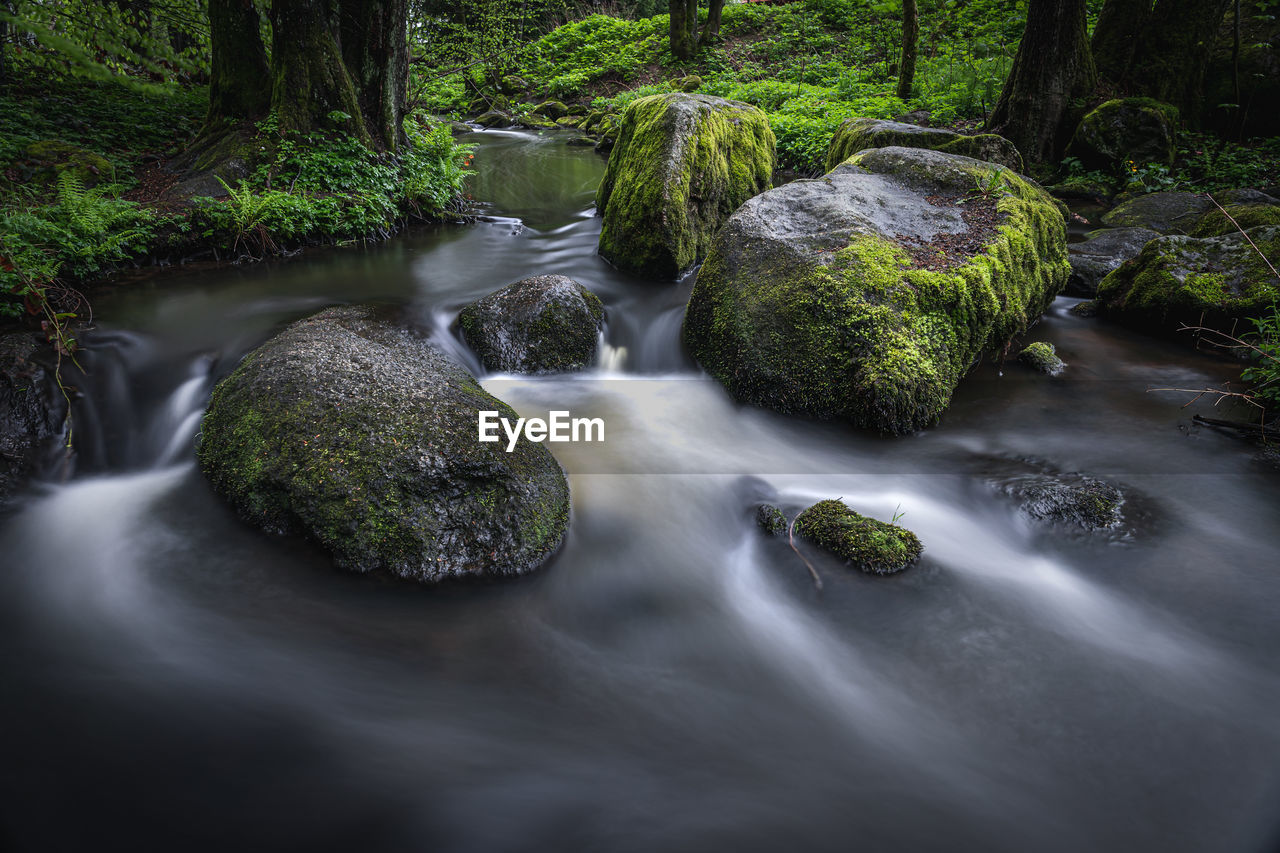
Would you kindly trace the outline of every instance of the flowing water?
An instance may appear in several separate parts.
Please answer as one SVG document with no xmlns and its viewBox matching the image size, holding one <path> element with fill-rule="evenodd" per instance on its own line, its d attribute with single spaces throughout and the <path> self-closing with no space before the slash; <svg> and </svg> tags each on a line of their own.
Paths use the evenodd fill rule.
<svg viewBox="0 0 1280 853">
<path fill-rule="evenodd" d="M 324 251 L 284 264 L 168 272 L 99 299 L 97 330 L 85 336 L 74 477 L 34 487 L 0 523 L 3 774 L 0 845 L 17 850 L 701 851 L 705 850 L 1262 851 L 1280 838 L 1280 528 L 1280 488 L 1234 439 L 1190 426 L 1185 394 L 1147 389 L 1202 386 L 1232 378 L 1232 365 L 1070 315 L 1062 298 L 1030 335 L 1054 343 L 1071 368 L 1057 380 L 984 363 L 965 380 L 938 427 L 894 440 L 736 405 L 683 354 L 678 329 L 692 280 L 666 284 L 622 276 L 593 253 L 600 225 L 590 206 L 604 161 L 551 135 L 476 133 L 483 222 L 426 229 L 373 249 Z M 241 522 L 209 491 L 192 460 L 199 418 L 214 383 L 281 325 L 333 303 L 369 300 L 403 303 L 436 340 L 525 416 L 558 409 L 606 420 L 606 442 L 553 445 L 571 483 L 574 516 L 564 549 L 537 574 L 511 582 L 431 588 L 340 573 L 307 541 L 262 535 Z M 609 310 L 601 366 L 580 375 L 548 378 L 486 377 L 449 327 L 461 305 L 508 282 L 542 272 L 569 274 L 597 292 Z M 787 542 L 760 535 L 751 508 L 767 496 L 793 512 L 819 498 L 841 497 L 857 510 L 911 527 L 927 546 L 923 562 L 898 576 L 868 577 L 812 554 L 821 592 Z M 1093 536 L 1034 523 L 988 485 L 983 473 L 1021 456 L 1110 479 L 1129 493 L 1125 531 Z"/>
</svg>

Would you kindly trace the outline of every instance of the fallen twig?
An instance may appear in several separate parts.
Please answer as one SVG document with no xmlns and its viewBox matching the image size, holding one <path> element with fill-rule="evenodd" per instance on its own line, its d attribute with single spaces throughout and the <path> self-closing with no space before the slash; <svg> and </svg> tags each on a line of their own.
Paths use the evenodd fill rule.
<svg viewBox="0 0 1280 853">
<path fill-rule="evenodd" d="M 788 542 L 793 551 L 797 554 L 804 563 L 810 574 L 818 591 L 823 590 L 823 583 L 819 575 L 814 567 L 810 562 L 798 549 L 794 541 L 794 532 L 795 518 L 790 523 L 788 529 Z"/>
</svg>

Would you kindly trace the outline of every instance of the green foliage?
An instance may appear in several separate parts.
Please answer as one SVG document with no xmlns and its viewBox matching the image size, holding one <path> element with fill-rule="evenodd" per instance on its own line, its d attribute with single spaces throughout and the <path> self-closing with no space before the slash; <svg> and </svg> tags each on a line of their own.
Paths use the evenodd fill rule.
<svg viewBox="0 0 1280 853">
<path fill-rule="evenodd" d="M 1270 186 L 1280 182 L 1280 139 L 1254 139 L 1239 144 L 1206 134 L 1183 133 L 1176 160 L 1172 168 L 1162 163 L 1126 161 L 1115 173 L 1085 170 L 1079 158 L 1067 157 L 1061 162 L 1059 173 L 1062 182 L 1093 183 L 1119 191 L 1137 194 L 1173 190 L 1209 192 L 1246 187 Z"/>
<path fill-rule="evenodd" d="M 1262 316 L 1251 320 L 1256 334 L 1249 342 L 1254 364 L 1242 372 L 1242 379 L 1249 384 L 1251 396 L 1273 413 L 1280 407 L 1280 304 L 1274 304 Z"/>
</svg>

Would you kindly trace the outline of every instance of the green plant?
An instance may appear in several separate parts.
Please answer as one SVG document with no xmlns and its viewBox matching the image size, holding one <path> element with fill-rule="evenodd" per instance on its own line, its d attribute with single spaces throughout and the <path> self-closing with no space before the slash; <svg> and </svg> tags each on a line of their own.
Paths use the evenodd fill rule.
<svg viewBox="0 0 1280 853">
<path fill-rule="evenodd" d="M 1273 304 L 1267 313 L 1251 321 L 1254 327 L 1254 335 L 1245 341 L 1249 344 L 1249 354 L 1254 364 L 1242 371 L 1241 378 L 1249 384 L 1250 395 L 1270 411 L 1275 412 L 1280 405 L 1280 305 Z"/>
</svg>

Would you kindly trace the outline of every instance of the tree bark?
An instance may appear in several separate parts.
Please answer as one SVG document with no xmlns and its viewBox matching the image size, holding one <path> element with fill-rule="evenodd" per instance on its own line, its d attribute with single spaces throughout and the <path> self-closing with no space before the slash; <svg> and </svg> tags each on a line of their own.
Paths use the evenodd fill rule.
<svg viewBox="0 0 1280 853">
<path fill-rule="evenodd" d="M 1088 42 L 1085 0 L 1029 0 L 1026 26 L 1009 77 L 988 121 L 987 129 L 1011 139 L 1028 163 L 1056 162 L 1064 147 L 1071 128 L 1066 124 L 1076 110 L 1072 102 L 1091 94 L 1096 82 L 1096 73 Z"/>
<path fill-rule="evenodd" d="M 337 0 L 273 0 L 271 18 L 273 30 L 271 68 L 271 107 L 276 114 L 280 130 L 306 132 L 327 126 L 341 127 L 368 144 L 372 141 L 365 127 L 362 109 L 336 37 L 339 30 Z M 336 111 L 350 117 L 339 122 L 329 118 Z"/>
<path fill-rule="evenodd" d="M 265 114 L 270 102 L 269 71 L 266 54 L 260 35 L 260 19 L 252 0 L 209 0 L 210 36 L 212 51 L 208 110 L 205 122 L 210 125 L 225 119 L 236 120 L 255 119 Z"/>
<path fill-rule="evenodd" d="M 1221 24 L 1230 4 L 1230 0 L 1159 0 L 1152 13 L 1151 20 L 1136 51 L 1128 79 L 1129 87 L 1136 92 L 1171 104 L 1179 108 L 1184 121 L 1193 127 L 1198 125 L 1203 105 L 1204 77 Z"/>
<path fill-rule="evenodd" d="M 340 0 L 340 37 L 343 59 L 352 80 L 365 127 L 377 147 L 390 151 L 395 151 L 403 140 L 402 122 L 406 100 L 408 68 L 407 25 L 407 0 Z"/>
<path fill-rule="evenodd" d="M 722 12 L 725 0 L 710 0 L 709 4 L 707 21 L 700 34 L 697 43 L 699 47 L 710 43 L 718 38 L 721 25 Z M 695 10 L 695 21 L 696 19 L 696 8 Z"/>
<path fill-rule="evenodd" d="M 918 8 L 915 0 L 903 0 L 903 20 L 900 69 L 896 96 L 903 101 L 910 99 L 917 56 L 917 43 L 919 28 Z"/>
<path fill-rule="evenodd" d="M 1096 23 L 1091 48 L 1099 78 L 1117 84 L 1123 82 L 1127 77 L 1136 48 L 1149 21 L 1152 7 L 1152 0 L 1105 0 Z"/>
<path fill-rule="evenodd" d="M 697 0 L 669 0 L 670 26 L 670 45 L 672 53 L 679 59 L 686 61 L 693 58 L 696 45 L 695 37 L 697 22 Z"/>
</svg>

